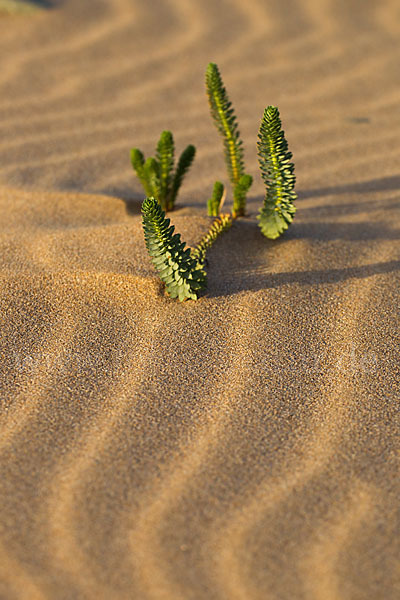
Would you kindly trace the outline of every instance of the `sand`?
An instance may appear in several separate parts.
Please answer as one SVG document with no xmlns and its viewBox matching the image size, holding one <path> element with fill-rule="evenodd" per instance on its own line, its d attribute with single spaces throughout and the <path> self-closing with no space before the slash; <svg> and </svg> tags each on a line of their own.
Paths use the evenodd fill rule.
<svg viewBox="0 0 400 600">
<path fill-rule="evenodd" d="M 399 317 L 400 221 L 399 10 L 397 1 L 321 0 L 286 1 L 145 0 L 65 0 L 29 16 L 3 16 L 0 20 L 0 278 L 1 355 L 0 464 L 0 600 L 40 600 L 396 600 L 400 594 L 399 533 Z M 210 119 L 204 91 L 204 72 L 208 61 L 218 62 L 238 115 L 249 171 L 256 176 L 246 216 L 218 241 L 209 254 L 209 292 L 197 302 L 176 303 L 167 299 L 148 259 L 141 232 L 140 205 L 143 195 L 129 164 L 129 148 L 135 145 L 150 155 L 162 129 L 172 129 L 178 151 L 191 142 L 197 146 L 197 159 L 183 186 L 173 221 L 189 245 L 206 229 L 205 204 L 216 178 L 226 181 L 220 141 Z M 260 236 L 255 217 L 264 192 L 258 172 L 255 140 L 265 105 L 278 104 L 296 166 L 298 209 L 294 224 L 283 238 L 273 243 Z"/>
<path fill-rule="evenodd" d="M 17 15 L 19 14 L 24 15 L 31 14 L 35 12 L 41 8 L 40 3 L 32 2 L 28 0 L 0 0 L 0 16 L 9 15 Z"/>
</svg>

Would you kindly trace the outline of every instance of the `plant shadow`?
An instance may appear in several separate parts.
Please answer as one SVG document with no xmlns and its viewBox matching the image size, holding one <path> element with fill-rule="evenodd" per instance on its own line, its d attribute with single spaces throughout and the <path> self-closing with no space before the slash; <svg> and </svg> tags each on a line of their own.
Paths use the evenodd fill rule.
<svg viewBox="0 0 400 600">
<path fill-rule="evenodd" d="M 366 193 L 370 192 L 400 190 L 400 176 L 393 176 L 375 180 L 371 180 L 361 183 L 315 189 L 306 189 L 298 191 L 298 201 L 327 196 L 357 193 Z M 390 209 L 395 206 L 398 200 L 391 198 L 380 200 L 378 207 L 376 200 L 358 201 L 345 203 L 329 204 L 324 203 L 317 206 L 301 208 L 301 215 L 306 216 L 334 216 L 350 214 L 355 214 L 378 209 Z M 114 186 L 96 190 L 96 193 L 119 198 L 125 203 L 127 213 L 131 215 L 141 214 L 141 205 L 145 196 L 143 190 L 135 189 L 132 185 L 118 186 Z M 177 209 L 187 209 L 202 210 L 205 215 L 206 196 L 204 202 L 192 199 L 190 203 L 178 198 Z M 251 215 L 256 215 L 264 200 L 264 196 L 248 196 L 248 210 Z M 73 185 L 69 182 L 64 186 L 68 189 L 74 189 Z"/>
<path fill-rule="evenodd" d="M 61 3 L 62 0 L 30 0 L 31 4 L 34 4 L 41 8 L 50 9 L 54 8 Z"/>
<path fill-rule="evenodd" d="M 339 195 L 349 193 L 360 193 L 364 194 L 368 193 L 385 191 L 400 190 L 400 175 L 395 175 L 376 179 L 354 183 L 328 187 L 329 186 L 315 189 L 307 189 L 299 191 L 298 196 L 300 200 L 311 198 L 333 195 Z"/>
<path fill-rule="evenodd" d="M 218 297 L 246 291 L 259 291 L 293 284 L 307 286 L 344 281 L 350 279 L 361 279 L 374 275 L 400 271 L 400 257 L 386 262 L 375 262 L 365 265 L 326 269 L 317 267 L 324 263 L 334 264 L 337 259 L 336 251 L 339 246 L 333 242 L 341 240 L 345 242 L 366 242 L 384 240 L 400 240 L 400 230 L 391 229 L 379 223 L 375 225 L 371 222 L 350 224 L 334 223 L 297 223 L 295 228 L 287 232 L 281 239 L 274 241 L 263 238 L 256 223 L 242 221 L 234 225 L 229 235 L 217 242 L 209 254 L 208 285 L 207 297 Z M 287 244 L 294 245 L 289 254 L 296 253 L 296 243 L 301 242 L 300 251 L 304 250 L 303 240 L 312 251 L 307 253 L 307 267 L 315 263 L 316 269 L 305 268 L 301 271 L 301 263 L 296 271 L 271 272 L 269 265 L 280 263 L 285 259 L 281 257 L 288 252 Z M 320 242 L 330 242 L 325 248 Z"/>
<path fill-rule="evenodd" d="M 144 196 L 135 195 L 130 198 L 122 198 L 125 204 L 127 214 L 132 215 L 137 215 L 141 213 L 141 208 L 144 198 Z"/>
<path fill-rule="evenodd" d="M 254 291 L 292 285 L 309 286 L 344 281 L 350 279 L 360 279 L 374 275 L 400 271 L 400 260 L 394 259 L 386 262 L 355 266 L 351 263 L 340 268 L 320 268 L 324 264 L 337 264 L 338 246 L 335 242 L 354 243 L 359 248 L 370 242 L 400 240 L 400 230 L 391 225 L 397 220 L 381 218 L 373 220 L 370 214 L 383 211 L 392 215 L 400 208 L 398 199 L 392 197 L 375 200 L 358 199 L 352 202 L 322 203 L 316 206 L 301 208 L 301 216 L 281 239 L 274 241 L 265 239 L 260 232 L 254 217 L 263 201 L 263 196 L 252 196 L 247 203 L 252 217 L 242 219 L 234 224 L 230 233 L 221 237 L 209 253 L 208 286 L 207 297 L 219 297 L 250 290 Z M 333 195 L 356 194 L 388 191 L 400 189 L 400 175 L 365 182 L 310 190 L 299 191 L 299 200 Z M 298 248 L 303 252 L 306 243 L 308 257 L 303 269 L 299 266 L 297 271 L 271 272 L 269 265 L 286 264 L 282 254 L 296 255 L 296 242 L 302 242 Z M 143 198 L 143 192 L 125 188 L 119 190 L 118 196 L 125 202 L 127 214 L 140 215 Z M 185 207 L 194 218 L 202 206 L 192 204 Z M 351 215 L 363 220 L 347 222 L 343 218 Z M 287 244 L 294 244 L 293 249 L 287 249 Z M 336 217 L 342 220 L 331 221 Z"/>
</svg>

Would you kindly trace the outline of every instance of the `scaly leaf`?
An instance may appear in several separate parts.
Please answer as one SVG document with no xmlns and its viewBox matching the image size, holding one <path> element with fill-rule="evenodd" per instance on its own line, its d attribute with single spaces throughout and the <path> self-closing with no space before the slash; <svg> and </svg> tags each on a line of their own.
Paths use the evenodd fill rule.
<svg viewBox="0 0 400 600">
<path fill-rule="evenodd" d="M 148 193 L 152 196 L 156 198 L 159 203 L 160 201 L 160 191 L 159 168 L 159 163 L 154 157 L 150 157 L 146 159 L 143 169 L 144 171 L 144 176 L 147 183 L 146 188 L 149 192 Z"/>
<path fill-rule="evenodd" d="M 194 249 L 191 250 L 192 257 L 196 259 L 200 265 L 204 265 L 206 258 L 206 253 L 220 235 L 232 226 L 232 216 L 229 214 L 221 214 L 214 220 L 206 234 L 202 237 L 200 241 Z"/>
<path fill-rule="evenodd" d="M 165 284 L 167 293 L 173 298 L 177 298 L 181 301 L 189 299 L 197 299 L 199 294 L 206 286 L 206 275 L 202 267 L 196 259 L 192 257 L 190 249 L 185 247 L 185 243 L 181 241 L 180 234 L 174 233 L 174 226 L 170 226 L 170 220 L 165 218 L 165 213 L 155 198 L 151 197 L 145 199 L 142 205 L 142 216 L 144 235 L 147 248 L 153 263 L 161 279 Z"/>
<path fill-rule="evenodd" d="M 136 148 L 131 149 L 131 163 L 145 191 L 146 196 L 151 197 L 155 197 L 164 210 L 173 210 L 177 196 L 185 175 L 192 164 L 195 154 L 195 147 L 191 144 L 183 151 L 179 159 L 175 173 L 173 173 L 174 165 L 174 141 L 171 131 L 163 131 L 158 142 L 156 150 L 156 158 L 150 157 L 145 161 L 142 152 Z"/>
<path fill-rule="evenodd" d="M 220 214 L 221 210 L 225 197 L 225 190 L 224 185 L 219 181 L 215 181 L 213 191 L 211 198 L 207 201 L 208 213 L 209 216 L 217 216 Z"/>
<path fill-rule="evenodd" d="M 229 176 L 232 186 L 235 190 L 233 211 L 236 217 L 245 214 L 246 198 L 247 189 L 243 185 L 239 185 L 242 176 L 245 174 L 243 145 L 238 128 L 237 120 L 231 103 L 225 88 L 218 68 L 215 63 L 209 63 L 206 72 L 206 87 L 212 116 L 218 130 L 223 138 L 225 158 Z M 252 179 L 247 179 L 250 188 Z"/>
<path fill-rule="evenodd" d="M 288 228 L 293 219 L 296 209 L 293 203 L 297 197 L 294 188 L 295 184 L 294 165 L 291 161 L 292 155 L 288 150 L 288 146 L 282 127 L 278 108 L 274 106 L 268 106 L 264 112 L 258 137 L 258 149 L 259 163 L 262 177 L 266 185 L 266 194 L 263 206 L 258 217 L 260 229 L 267 238 L 276 239 Z"/>
<path fill-rule="evenodd" d="M 215 63 L 209 63 L 206 72 L 206 87 L 212 116 L 219 131 L 224 139 L 225 155 L 230 178 L 233 185 L 239 180 L 244 171 L 242 142 L 239 135 L 237 120 L 230 102 L 218 68 Z"/>
<path fill-rule="evenodd" d="M 148 178 L 148 174 L 146 174 L 144 169 L 145 161 L 143 154 L 140 150 L 136 148 L 132 148 L 130 152 L 131 162 L 132 166 L 136 173 L 145 191 L 146 195 L 150 196 L 154 194 Z"/>
<path fill-rule="evenodd" d="M 234 196 L 233 213 L 234 217 L 244 215 L 246 203 L 246 199 L 247 193 L 252 184 L 253 180 L 252 176 L 244 173 L 234 187 Z"/>
<path fill-rule="evenodd" d="M 172 134 L 170 131 L 163 131 L 157 146 L 156 158 L 159 166 L 159 197 L 158 199 L 161 205 L 164 209 L 168 209 L 167 202 L 167 198 L 170 188 L 172 171 L 174 167 L 174 142 Z"/>
<path fill-rule="evenodd" d="M 167 210 L 172 210 L 174 207 L 176 199 L 184 177 L 192 164 L 195 156 L 196 151 L 194 145 L 188 145 L 185 149 L 180 156 L 176 170 L 173 179 L 172 184 L 169 195 L 167 205 Z"/>
</svg>

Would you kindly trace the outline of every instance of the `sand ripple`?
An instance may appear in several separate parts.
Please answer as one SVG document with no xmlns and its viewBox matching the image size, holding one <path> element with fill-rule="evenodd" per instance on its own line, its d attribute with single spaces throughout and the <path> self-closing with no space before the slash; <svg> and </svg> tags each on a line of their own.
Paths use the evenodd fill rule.
<svg viewBox="0 0 400 600">
<path fill-rule="evenodd" d="M 399 211 L 398 2 L 296 1 L 129 0 L 66 0 L 31 17 L 0 19 L 0 208 L 0 335 L 2 407 L 0 411 L 0 597 L 10 599 L 267 600 L 395 600 L 398 595 L 398 436 L 400 215 Z M 255 141 L 259 118 L 266 103 L 280 104 L 297 169 L 299 196 L 297 220 L 285 238 L 275 243 L 260 238 L 254 217 L 264 189 L 257 178 L 249 204 L 250 217 L 237 224 L 210 254 L 208 295 L 196 303 L 176 304 L 166 300 L 147 258 L 140 226 L 141 189 L 130 171 L 128 149 L 135 144 L 150 154 L 162 129 L 173 129 L 178 150 L 191 141 L 198 147 L 197 161 L 181 192 L 187 208 L 176 210 L 172 218 L 188 243 L 194 243 L 208 223 L 203 210 L 214 180 L 224 175 L 224 165 L 204 96 L 203 71 L 211 59 L 219 63 L 238 113 L 250 172 L 258 172 Z"/>
</svg>

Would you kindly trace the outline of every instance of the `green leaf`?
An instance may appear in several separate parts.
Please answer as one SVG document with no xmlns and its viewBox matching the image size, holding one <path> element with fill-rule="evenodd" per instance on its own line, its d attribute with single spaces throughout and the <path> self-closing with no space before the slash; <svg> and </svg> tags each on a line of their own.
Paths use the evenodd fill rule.
<svg viewBox="0 0 400 600">
<path fill-rule="evenodd" d="M 242 143 L 239 136 L 237 120 L 230 102 L 218 68 L 215 63 L 209 63 L 206 72 L 206 87 L 212 116 L 219 131 L 224 139 L 225 155 L 230 178 L 233 185 L 238 181 L 244 172 Z"/>
<path fill-rule="evenodd" d="M 197 260 L 201 266 L 205 263 L 207 249 L 208 250 L 220 235 L 232 226 L 232 216 L 229 214 L 221 214 L 214 220 L 206 234 L 201 239 L 195 248 L 192 249 L 191 254 L 193 258 Z"/>
<path fill-rule="evenodd" d="M 167 198 L 170 188 L 172 171 L 174 167 L 174 142 L 172 134 L 170 131 L 163 131 L 160 137 L 157 147 L 156 159 L 159 166 L 159 196 L 158 200 L 163 208 L 167 210 Z"/>
<path fill-rule="evenodd" d="M 145 199 L 142 205 L 142 220 L 146 246 L 153 263 L 165 285 L 167 293 L 173 298 L 177 298 L 181 301 L 189 299 L 197 300 L 199 293 L 206 288 L 206 275 L 202 266 L 191 254 L 190 250 L 180 238 L 180 234 L 174 233 L 174 226 L 170 226 L 170 220 L 165 218 L 165 212 L 153 196 Z"/>
<path fill-rule="evenodd" d="M 145 160 L 143 169 L 144 173 L 144 177 L 146 182 L 145 190 L 148 195 L 154 196 L 159 203 L 160 193 L 159 166 L 159 164 L 155 158 L 150 157 Z"/>
<path fill-rule="evenodd" d="M 206 72 L 206 88 L 212 117 L 218 130 L 223 138 L 225 159 L 230 180 L 234 190 L 237 188 L 234 209 L 237 216 L 245 213 L 246 195 L 252 181 L 252 179 L 248 180 L 249 184 L 248 188 L 245 190 L 244 186 L 237 187 L 242 177 L 245 173 L 244 164 L 244 156 L 243 145 L 238 128 L 237 119 L 225 88 L 218 68 L 215 63 L 209 63 Z"/>
<path fill-rule="evenodd" d="M 213 191 L 211 198 L 207 201 L 208 213 L 209 216 L 218 216 L 221 211 L 221 209 L 225 195 L 225 190 L 224 185 L 219 181 L 215 181 Z"/>
<path fill-rule="evenodd" d="M 291 161 L 292 155 L 288 150 L 288 146 L 282 127 L 278 108 L 274 106 L 268 106 L 264 112 L 258 137 L 258 152 L 261 174 L 266 186 L 266 194 L 263 206 L 258 217 L 260 229 L 267 238 L 276 239 L 288 228 L 292 221 L 296 210 L 294 203 L 297 197 L 294 188 L 295 184 L 294 165 Z"/>
<path fill-rule="evenodd" d="M 243 216 L 245 213 L 246 199 L 247 193 L 252 184 L 253 180 L 252 176 L 248 174 L 243 174 L 240 178 L 234 187 L 234 191 L 233 216 Z"/>
<path fill-rule="evenodd" d="M 183 151 L 179 159 L 175 173 L 173 173 L 174 165 L 174 141 L 171 131 L 163 131 L 158 142 L 156 150 L 156 158 L 150 157 L 145 162 L 142 152 L 136 148 L 131 149 L 131 163 L 148 197 L 155 197 L 164 210 L 173 210 L 177 196 L 183 180 L 195 157 L 195 147 L 191 144 Z"/>
<path fill-rule="evenodd" d="M 132 148 L 130 152 L 131 164 L 137 175 L 145 191 L 146 195 L 153 195 L 153 192 L 145 172 L 144 166 L 145 162 L 144 157 L 141 151 L 136 148 Z"/>
<path fill-rule="evenodd" d="M 174 207 L 176 199 L 184 177 L 192 164 L 194 159 L 196 150 L 193 145 L 188 145 L 182 153 L 179 159 L 177 167 L 174 176 L 169 196 L 167 208 L 168 210 L 172 210 Z"/>
</svg>

